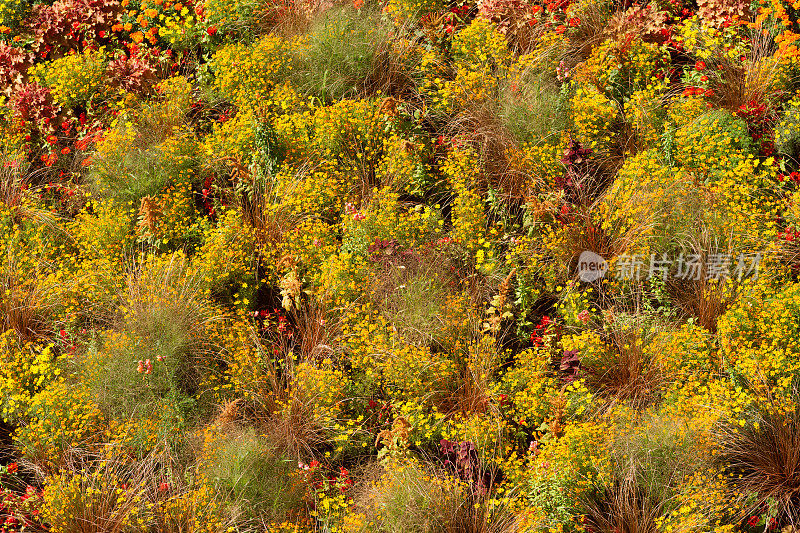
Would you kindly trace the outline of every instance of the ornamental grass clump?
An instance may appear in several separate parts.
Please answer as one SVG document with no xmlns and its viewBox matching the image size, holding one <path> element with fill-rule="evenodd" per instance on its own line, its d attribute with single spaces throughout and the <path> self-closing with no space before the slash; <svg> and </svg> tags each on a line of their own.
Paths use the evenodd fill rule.
<svg viewBox="0 0 800 533">
<path fill-rule="evenodd" d="M 796 404 L 787 408 L 767 401 L 740 424 L 733 421 L 721 423 L 717 429 L 715 437 L 719 443 L 720 451 L 716 458 L 718 464 L 729 474 L 728 481 L 731 498 L 742 503 L 744 509 L 742 519 L 768 514 L 766 522 L 777 527 L 798 527 L 800 523 L 800 414 L 796 402 L 798 397 L 796 390 L 793 396 Z"/>
</svg>

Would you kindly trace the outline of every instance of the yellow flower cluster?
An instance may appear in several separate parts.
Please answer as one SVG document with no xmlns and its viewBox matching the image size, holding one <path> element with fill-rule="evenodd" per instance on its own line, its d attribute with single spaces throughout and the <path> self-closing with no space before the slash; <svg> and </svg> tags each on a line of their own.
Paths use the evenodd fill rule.
<svg viewBox="0 0 800 533">
<path fill-rule="evenodd" d="M 220 95 L 238 106 L 241 111 L 256 110 L 269 98 L 274 88 L 284 80 L 293 67 L 291 52 L 293 43 L 278 36 L 269 34 L 261 38 L 252 46 L 238 43 L 224 46 L 215 53 L 210 64 L 215 73 L 214 86 Z"/>
<path fill-rule="evenodd" d="M 39 84 L 50 88 L 54 100 L 64 107 L 71 107 L 77 105 L 86 105 L 90 100 L 102 98 L 103 94 L 100 89 L 104 81 L 107 58 L 104 50 L 94 50 L 88 49 L 83 52 L 65 56 L 46 63 L 41 63 L 33 67 L 30 72 L 31 77 Z"/>
</svg>

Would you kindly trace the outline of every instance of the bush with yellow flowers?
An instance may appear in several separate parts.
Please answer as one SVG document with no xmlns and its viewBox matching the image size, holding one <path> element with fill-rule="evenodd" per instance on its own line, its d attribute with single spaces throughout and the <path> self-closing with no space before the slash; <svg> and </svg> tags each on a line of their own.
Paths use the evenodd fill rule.
<svg viewBox="0 0 800 533">
<path fill-rule="evenodd" d="M 587 422 L 567 425 L 561 438 L 548 445 L 541 450 L 534 448 L 531 474 L 527 494 L 534 513 L 540 518 L 543 527 L 561 528 L 565 531 L 577 531 L 580 526 L 580 498 L 588 494 L 596 484 L 609 478 L 611 465 L 610 456 L 611 443 L 607 425 L 602 422 Z"/>
<path fill-rule="evenodd" d="M 237 105 L 241 111 L 257 109 L 265 99 L 269 97 L 276 86 L 280 85 L 293 68 L 293 60 L 291 54 L 291 43 L 280 37 L 273 35 L 266 35 L 251 46 L 238 43 L 226 45 L 217 50 L 210 62 L 210 67 L 215 74 L 213 85 L 216 92 L 222 97 Z"/>
<path fill-rule="evenodd" d="M 737 305 L 720 318 L 721 357 L 724 364 L 742 384 L 747 386 L 761 397 L 772 398 L 781 403 L 790 400 L 792 392 L 796 386 L 794 377 L 795 373 L 793 334 L 797 321 L 797 311 L 798 288 L 794 285 L 789 285 L 776 292 L 766 284 L 759 284 L 746 293 Z"/>
<path fill-rule="evenodd" d="M 389 99 L 382 100 L 343 100 L 328 106 L 318 108 L 314 114 L 313 121 L 314 140 L 311 149 L 325 160 L 334 163 L 350 181 L 344 184 L 343 195 L 351 197 L 355 195 L 362 197 L 367 196 L 370 187 L 382 184 L 377 181 L 379 177 L 377 165 L 382 156 L 385 144 L 388 140 L 393 129 L 393 119 L 388 113 L 393 112 L 387 107 L 393 104 Z"/>
<path fill-rule="evenodd" d="M 194 259 L 192 267 L 197 273 L 197 279 L 205 294 L 214 296 L 236 294 L 238 302 L 246 308 L 250 301 L 244 301 L 255 287 L 257 276 L 257 258 L 255 254 L 255 242 L 253 229 L 245 224 L 240 213 L 231 209 L 221 214 L 219 222 L 215 225 L 206 228 L 202 246 Z"/>
<path fill-rule="evenodd" d="M 94 98 L 102 98 L 101 87 L 104 81 L 107 59 L 105 53 L 101 51 L 86 50 L 82 53 L 66 56 L 47 63 L 42 63 L 31 69 L 30 74 L 35 81 L 41 85 L 49 88 L 54 100 L 62 106 L 68 108 L 80 105 L 85 107 Z"/>
<path fill-rule="evenodd" d="M 713 110 L 694 119 L 691 123 L 676 130 L 675 135 L 675 152 L 676 162 L 705 182 L 714 181 L 721 174 L 736 166 L 738 161 L 752 151 L 752 142 L 746 125 L 743 120 L 724 110 Z M 717 155 L 725 153 L 724 158 Z"/>
<path fill-rule="evenodd" d="M 663 76 L 663 70 L 669 61 L 669 57 L 657 44 L 648 43 L 638 38 L 620 37 L 616 39 L 608 39 L 593 49 L 591 55 L 575 74 L 575 79 L 579 81 L 585 80 L 590 81 L 609 98 L 621 103 L 629 99 L 634 91 L 645 89 L 659 73 Z"/>
<path fill-rule="evenodd" d="M 46 471 L 54 471 L 63 465 L 66 458 L 64 454 L 73 448 L 88 448 L 100 444 L 105 420 L 104 416 L 88 388 L 79 384 L 71 384 L 62 380 L 56 380 L 32 397 L 26 415 L 26 422 L 15 433 L 15 443 L 26 457 Z"/>
<path fill-rule="evenodd" d="M 0 466 L 5 501 L 45 500 L 41 518 L 51 531 L 353 532 L 446 531 L 540 532 L 693 531 L 752 533 L 796 525 L 797 491 L 758 466 L 777 453 L 797 472 L 797 274 L 800 263 L 800 111 L 797 89 L 800 19 L 788 0 L 711 0 L 617 7 L 609 0 L 529 2 L 518 0 L 404 0 L 335 2 L 230 0 L 57 0 L 41 3 L 0 0 L 0 413 L 11 464 Z M 22 528 L 8 508 L 1 529 Z"/>
<path fill-rule="evenodd" d="M 441 232 L 440 216 L 435 209 L 426 209 L 422 206 L 406 207 L 399 203 L 398 195 L 387 188 L 378 189 L 368 203 L 359 210 L 353 205 L 345 206 L 343 225 L 344 232 L 342 250 L 361 256 L 370 257 L 370 247 L 381 241 L 396 242 L 399 247 L 407 249 L 413 248 L 434 240 Z"/>
<path fill-rule="evenodd" d="M 616 138 L 617 132 L 616 124 L 619 118 L 619 104 L 609 98 L 592 84 L 579 84 L 575 91 L 571 101 L 572 113 L 572 128 L 576 139 L 583 145 L 597 152 L 604 153 L 610 150 Z"/>
<path fill-rule="evenodd" d="M 401 24 L 411 21 L 416 21 L 436 13 L 444 8 L 443 4 L 437 0 L 392 0 L 385 5 L 383 9 L 396 23 Z"/>
<path fill-rule="evenodd" d="M 3 366 L 1 387 L 3 392 L 2 417 L 8 423 L 17 423 L 26 416 L 32 400 L 38 393 L 58 380 L 63 371 L 59 361 L 60 357 L 54 351 L 55 346 L 51 344 L 46 345 L 34 342 L 21 342 L 13 329 L 8 329 L 0 338 L 2 350 Z"/>
<path fill-rule="evenodd" d="M 800 101 L 796 96 L 785 105 L 783 113 L 776 126 L 775 131 L 775 146 L 778 151 L 791 157 L 796 157 L 800 152 L 800 143 L 796 136 L 797 126 L 800 122 Z"/>
<path fill-rule="evenodd" d="M 68 472 L 51 477 L 43 495 L 44 503 L 42 513 L 51 526 L 52 530 L 65 533 L 85 522 L 90 522 L 100 530 L 107 528 L 128 532 L 138 531 L 145 527 L 147 522 L 144 487 L 121 488 L 125 484 L 125 479 L 118 476 L 108 476 L 108 472 L 98 468 L 95 472 L 69 474 Z"/>
<path fill-rule="evenodd" d="M 5 0 L 0 7 L 0 16 L 2 21 L 0 23 L 0 33 L 7 34 L 18 30 L 19 24 L 28 16 L 30 6 L 25 2 L 21 0 Z"/>
</svg>

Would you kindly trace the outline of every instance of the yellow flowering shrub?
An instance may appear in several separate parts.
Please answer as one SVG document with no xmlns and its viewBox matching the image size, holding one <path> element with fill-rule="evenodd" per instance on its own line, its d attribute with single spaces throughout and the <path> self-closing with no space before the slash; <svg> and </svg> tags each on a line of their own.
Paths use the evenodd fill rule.
<svg viewBox="0 0 800 533">
<path fill-rule="evenodd" d="M 90 473 L 60 474 L 49 479 L 43 495 L 44 503 L 42 514 L 51 525 L 52 532 L 67 533 L 86 521 L 92 521 L 97 527 L 108 528 L 123 532 L 141 531 L 147 520 L 143 487 L 128 489 L 119 488 L 125 481 L 117 476 L 108 476 L 108 472 L 98 470 Z"/>
<path fill-rule="evenodd" d="M 490 22 L 476 18 L 470 25 L 458 32 L 453 39 L 453 54 L 456 60 L 467 64 L 472 68 L 487 72 L 502 68 L 509 62 L 511 57 L 506 39 Z"/>
<path fill-rule="evenodd" d="M 293 68 L 293 61 L 291 53 L 292 43 L 276 35 L 265 35 L 252 45 L 237 43 L 226 45 L 217 50 L 210 63 L 211 69 L 215 72 L 214 87 L 220 96 L 235 104 L 242 111 L 256 111 L 270 95 L 277 85 L 283 81 Z"/>
<path fill-rule="evenodd" d="M 583 146 L 602 153 L 610 149 L 615 139 L 615 132 L 614 125 L 618 118 L 619 112 L 618 106 L 614 101 L 610 100 L 592 84 L 580 84 L 576 89 L 572 99 L 572 110 L 573 132 L 576 138 Z"/>
<path fill-rule="evenodd" d="M 658 150 L 645 150 L 627 159 L 596 207 L 600 226 L 607 235 L 617 238 L 624 247 L 615 249 L 615 253 L 663 253 L 671 240 L 685 228 L 686 223 L 696 217 L 698 209 L 693 198 L 695 185 L 690 176 L 682 172 L 676 172 L 664 163 Z"/>
<path fill-rule="evenodd" d="M 752 140 L 749 135 L 746 124 L 736 116 L 723 110 L 714 110 L 700 116 L 687 125 L 677 129 L 675 136 L 675 160 L 687 170 L 694 173 L 701 181 L 710 182 L 717 178 L 719 174 L 732 168 L 751 151 Z"/>
<path fill-rule="evenodd" d="M 789 285 L 776 292 L 767 284 L 757 284 L 730 310 L 719 319 L 719 329 L 722 361 L 733 375 L 762 398 L 775 398 L 779 405 L 789 407 L 784 402 L 791 401 L 791 393 L 797 385 L 795 376 L 798 369 L 796 354 L 798 350 L 795 340 L 800 310 L 800 288 L 795 284 Z"/>
<path fill-rule="evenodd" d="M 742 26 L 735 24 L 725 25 L 721 27 L 696 15 L 686 19 L 678 26 L 676 40 L 681 43 L 686 50 L 701 60 L 707 60 L 718 56 L 735 61 L 747 51 L 745 47 L 745 40 L 741 38 Z"/>
<path fill-rule="evenodd" d="M 71 384 L 60 380 L 52 383 L 32 397 L 27 414 L 28 422 L 17 430 L 14 440 L 28 458 L 47 470 L 53 470 L 63 465 L 63 453 L 72 448 L 88 448 L 99 443 L 103 435 L 102 429 L 105 423 L 105 418 L 92 396 L 90 390 L 80 385 Z"/>
<path fill-rule="evenodd" d="M 513 414 L 513 418 L 518 421 L 524 421 L 525 426 L 537 428 L 548 418 L 552 405 L 551 398 L 555 396 L 559 387 L 558 381 L 549 370 L 550 355 L 549 350 L 542 348 L 531 348 L 518 355 L 515 366 L 504 373 L 497 386 L 498 391 L 507 395 Z"/>
<path fill-rule="evenodd" d="M 148 209 L 140 209 L 136 230 L 139 240 L 151 244 L 157 248 L 164 249 L 172 249 L 197 243 L 205 226 L 204 221 L 197 220 L 191 183 L 187 181 L 173 185 L 168 185 L 163 193 L 154 198 L 149 199 Z"/>
<path fill-rule="evenodd" d="M 391 326 L 380 316 L 372 320 L 350 325 L 345 329 L 347 337 L 347 349 L 352 366 L 364 374 L 367 380 L 372 381 L 384 379 L 393 396 L 401 399 L 428 398 L 439 395 L 435 400 L 442 401 L 441 395 L 447 391 L 455 378 L 456 367 L 446 354 L 431 354 L 429 349 L 408 343 L 391 331 Z"/>
<path fill-rule="evenodd" d="M 121 258 L 128 250 L 133 241 L 133 234 L 134 210 L 110 199 L 88 202 L 86 207 L 77 214 L 72 229 L 79 251 L 80 257 L 87 259 L 108 257 Z"/>
<path fill-rule="evenodd" d="M 221 214 L 217 225 L 206 229 L 202 245 L 192 263 L 192 268 L 196 271 L 206 295 L 237 294 L 243 290 L 249 295 L 248 288 L 255 288 L 256 259 L 255 252 L 255 237 L 253 228 L 245 224 L 240 213 L 231 209 Z M 245 306 L 250 303 L 239 300 Z"/>
<path fill-rule="evenodd" d="M 800 139 L 797 138 L 797 130 L 800 123 L 800 97 L 794 96 L 786 105 L 781 118 L 775 128 L 775 147 L 779 152 L 795 158 L 800 152 Z"/>
<path fill-rule="evenodd" d="M 219 500 L 211 483 L 207 480 L 202 480 L 198 485 L 156 504 L 154 511 L 154 519 L 162 531 L 169 531 L 173 532 L 190 531 L 201 533 L 226 533 L 230 531 L 225 514 L 224 506 Z"/>
<path fill-rule="evenodd" d="M 630 39 L 626 36 L 621 36 L 616 39 L 608 39 L 593 49 L 591 55 L 575 75 L 577 81 L 589 81 L 608 97 L 621 103 L 626 101 L 634 91 L 647 89 L 657 73 L 669 63 L 669 55 L 656 44 L 646 42 L 639 38 Z"/>
<path fill-rule="evenodd" d="M 534 459 L 530 475 L 528 497 L 534 513 L 541 516 L 546 527 L 556 527 L 560 526 L 566 530 L 575 530 L 579 516 L 578 500 L 589 492 L 597 484 L 609 479 L 611 463 L 610 458 L 611 437 L 607 424 L 600 422 L 587 422 L 567 425 L 561 438 L 545 447 Z"/>
<path fill-rule="evenodd" d="M 9 329 L 0 336 L 0 355 L 3 363 L 0 372 L 0 390 L 3 398 L 2 409 L 2 418 L 8 423 L 16 423 L 23 419 L 26 415 L 34 397 L 45 388 L 58 381 L 62 372 L 53 345 L 44 345 L 40 343 L 30 342 L 23 343 L 18 340 L 14 331 Z"/>
<path fill-rule="evenodd" d="M 441 233 L 441 220 L 436 210 L 419 206 L 404 208 L 399 202 L 398 195 L 387 188 L 378 190 L 363 210 L 345 214 L 342 250 L 362 256 L 367 254 L 369 246 L 378 240 L 389 241 L 396 241 L 398 245 L 406 249 L 413 248 L 434 240 L 437 235 Z"/>
<path fill-rule="evenodd" d="M 32 68 L 30 74 L 36 82 L 49 88 L 55 101 L 65 107 L 72 107 L 78 105 L 85 105 L 94 98 L 102 97 L 101 87 L 104 81 L 107 58 L 103 51 L 87 49 L 84 52 L 66 56 L 46 63 L 42 63 Z"/>
<path fill-rule="evenodd" d="M 445 7 L 441 1 L 437 0 L 391 0 L 384 6 L 383 11 L 389 16 L 398 24 L 402 24 L 409 20 L 416 20 L 441 10 Z"/>
<path fill-rule="evenodd" d="M 28 14 L 30 6 L 23 0 L 3 0 L 0 4 L 0 33 L 9 33 L 14 28 L 15 30 Z"/>
<path fill-rule="evenodd" d="M 632 92 L 624 105 L 624 112 L 631 122 L 633 131 L 636 137 L 636 147 L 640 150 L 659 148 L 662 142 L 663 126 L 666 116 L 662 102 L 668 85 L 661 82 L 655 83 L 651 82 L 642 88 Z"/>
</svg>

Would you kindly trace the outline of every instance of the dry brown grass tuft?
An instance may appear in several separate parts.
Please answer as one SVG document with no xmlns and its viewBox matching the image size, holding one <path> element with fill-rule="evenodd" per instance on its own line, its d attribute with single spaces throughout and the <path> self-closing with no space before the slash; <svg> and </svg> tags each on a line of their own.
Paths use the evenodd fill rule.
<svg viewBox="0 0 800 533">
<path fill-rule="evenodd" d="M 24 165 L 20 158 L 10 157 L 5 154 L 0 154 L 0 202 L 10 209 L 19 208 L 26 193 L 30 185 L 30 176 L 25 175 L 22 169 Z"/>
<path fill-rule="evenodd" d="M 324 391 L 310 389 L 300 380 L 300 365 L 309 364 L 294 355 L 291 348 L 291 341 L 287 338 L 280 339 L 274 343 L 266 344 L 255 330 L 251 330 L 250 339 L 253 349 L 257 352 L 263 381 L 253 384 L 247 399 L 236 405 L 237 418 L 250 421 L 258 427 L 263 428 L 264 434 L 268 435 L 270 443 L 278 452 L 294 459 L 307 462 L 317 456 L 321 445 L 327 442 L 327 421 L 319 412 L 319 400 Z M 233 408 L 229 405 L 223 412 Z"/>
<path fill-rule="evenodd" d="M 729 480 L 734 501 L 743 503 L 747 516 L 770 501 L 777 505 L 777 520 L 779 526 L 800 527 L 800 410 L 797 406 L 797 395 L 793 410 L 780 410 L 768 402 L 760 408 L 754 420 L 742 427 L 729 423 L 718 428 L 717 440 L 720 444 L 720 452 L 717 458 L 719 464 L 731 474 Z M 746 506 L 746 500 L 755 495 L 755 503 Z"/>
<path fill-rule="evenodd" d="M 585 373 L 587 384 L 602 396 L 613 402 L 619 401 L 627 403 L 636 409 L 642 409 L 657 401 L 670 377 L 659 363 L 656 355 L 667 346 L 653 346 L 644 319 L 634 316 L 629 318 L 613 318 L 607 330 L 600 334 L 608 349 L 596 355 L 582 367 Z"/>
<path fill-rule="evenodd" d="M 471 146 L 475 151 L 481 164 L 482 182 L 474 184 L 482 191 L 492 190 L 496 192 L 498 199 L 511 206 L 521 205 L 527 192 L 529 182 L 531 178 L 526 171 L 515 164 L 513 154 L 518 148 L 517 140 L 503 123 L 496 105 L 493 101 L 483 101 L 472 105 L 455 116 L 448 124 L 445 130 L 446 136 L 456 139 L 461 143 Z"/>
<path fill-rule="evenodd" d="M 20 340 L 44 339 L 53 335 L 53 324 L 49 321 L 53 311 L 61 302 L 59 294 L 65 289 L 64 283 L 57 285 L 49 281 L 47 273 L 52 271 L 52 266 L 39 257 L 35 265 L 23 264 L 10 248 L 5 256 L 0 259 L 0 332 L 14 330 Z"/>
<path fill-rule="evenodd" d="M 21 340 L 31 340 L 49 335 L 48 317 L 53 304 L 49 289 L 34 280 L 21 278 L 15 268 L 13 262 L 8 261 L 2 266 L 6 267 L 0 272 L 0 330 L 5 331 L 13 329 Z"/>
<path fill-rule="evenodd" d="M 698 279 L 683 279 L 670 276 L 667 280 L 666 289 L 674 306 L 680 310 L 684 318 L 693 317 L 698 325 L 713 333 L 717 331 L 717 322 L 719 318 L 735 300 L 737 292 L 737 283 L 735 271 L 738 259 L 735 249 L 731 245 L 733 238 L 715 239 L 710 228 L 703 226 L 687 243 L 684 258 L 688 261 L 691 256 L 697 257 L 703 267 L 699 269 L 696 275 L 691 274 Z M 709 273 L 708 264 L 715 255 L 729 256 L 733 262 L 728 279 L 713 279 L 714 275 Z"/>
<path fill-rule="evenodd" d="M 222 200 L 226 203 L 237 208 L 242 215 L 243 220 L 254 229 L 260 244 L 270 247 L 278 246 L 286 232 L 296 226 L 297 218 L 289 215 L 286 208 L 277 201 L 272 185 L 267 180 L 261 179 L 254 174 L 256 168 L 245 166 L 240 160 L 230 157 L 226 157 L 206 163 L 205 171 L 214 174 L 227 176 L 228 186 L 220 191 L 223 196 Z M 297 172 L 304 172 L 303 168 Z"/>
<path fill-rule="evenodd" d="M 611 485 L 596 493 L 592 494 L 583 501 L 585 509 L 585 527 L 587 532 L 600 533 L 658 533 L 660 529 L 658 519 L 663 515 L 665 502 L 646 488 L 641 486 L 635 477 L 635 473 L 629 473 L 624 477 L 616 479 Z"/>
<path fill-rule="evenodd" d="M 577 18 L 581 21 L 576 30 L 570 37 L 569 42 L 568 55 L 576 61 L 583 61 L 589 57 L 593 49 L 604 41 L 608 35 L 609 24 L 622 12 L 626 3 L 618 0 L 581 2 L 579 8 L 568 12 L 569 16 Z"/>
</svg>

